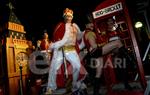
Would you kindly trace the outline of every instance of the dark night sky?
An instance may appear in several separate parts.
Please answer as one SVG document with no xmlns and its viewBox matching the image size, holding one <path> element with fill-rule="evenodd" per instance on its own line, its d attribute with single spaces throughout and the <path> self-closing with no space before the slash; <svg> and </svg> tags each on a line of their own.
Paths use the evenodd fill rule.
<svg viewBox="0 0 150 95">
<path fill-rule="evenodd" d="M 26 33 L 27 31 L 27 36 L 29 39 L 34 38 L 35 35 L 37 39 L 38 39 L 42 33 L 44 29 L 47 29 L 50 36 L 51 38 L 51 35 L 55 26 L 59 21 L 63 20 L 62 16 L 63 12 L 63 10 L 67 7 L 73 9 L 74 13 L 74 22 L 76 22 L 83 31 L 84 27 L 84 24 L 87 19 L 86 20 L 86 15 L 94 10 L 95 7 L 103 1 L 104 0 L 54 0 L 51 2 L 52 0 L 13 0 L 15 1 L 11 0 L 15 3 L 12 4 L 15 6 L 15 12 L 18 17 L 21 21 L 25 28 Z"/>
<path fill-rule="evenodd" d="M 24 26 L 25 30 L 27 33 L 27 39 L 31 40 L 31 39 L 35 41 L 36 40 L 40 38 L 42 33 L 44 29 L 47 29 L 50 37 L 51 37 L 54 28 L 59 21 L 63 20 L 62 16 L 63 12 L 63 10 L 67 7 L 73 9 L 74 13 L 74 22 L 78 24 L 82 31 L 83 30 L 84 30 L 85 25 L 84 25 L 87 20 L 87 19 L 86 15 L 92 12 L 96 7 L 98 5 L 105 0 L 10 0 L 15 8 L 14 11 L 21 22 Z M 134 2 L 134 0 L 126 0 L 128 4 L 130 7 L 130 11 L 134 11 L 136 8 L 135 6 L 136 2 Z M 146 1 L 144 0 L 135 0 L 137 1 Z M 4 1 L 6 0 L 2 0 Z"/>
</svg>

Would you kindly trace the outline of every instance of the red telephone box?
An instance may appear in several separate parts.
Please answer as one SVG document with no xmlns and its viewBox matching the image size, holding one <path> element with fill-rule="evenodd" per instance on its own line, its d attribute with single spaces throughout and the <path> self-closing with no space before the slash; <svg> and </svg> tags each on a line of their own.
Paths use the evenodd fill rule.
<svg viewBox="0 0 150 95">
<path fill-rule="evenodd" d="M 140 82 L 143 88 L 147 87 L 146 86 L 146 82 L 144 74 L 144 72 L 140 55 L 139 50 L 135 36 L 133 29 L 133 27 L 130 16 L 129 15 L 128 8 L 126 7 L 125 0 L 105 0 L 105 1 L 98 5 L 95 9 L 92 14 L 94 14 L 93 15 L 95 26 L 98 31 L 101 35 L 106 34 L 106 20 L 111 17 L 115 16 L 115 20 L 118 26 L 119 28 L 120 26 L 121 31 L 120 35 L 121 39 L 123 42 L 126 49 L 133 54 L 136 61 L 135 63 L 136 67 L 136 71 L 130 72 L 128 72 L 132 74 L 131 75 L 130 77 L 133 77 L 129 80 L 135 81 L 135 78 L 138 74 L 140 81 Z M 105 81 L 107 82 L 111 82 L 110 81 L 113 83 L 108 83 L 109 85 L 114 84 L 113 82 L 116 82 L 115 73 L 111 72 L 111 74 L 110 75 L 107 71 L 105 74 L 109 74 L 105 76 L 107 77 L 108 76 L 112 76 L 108 78 L 105 79 L 110 79 Z"/>
</svg>

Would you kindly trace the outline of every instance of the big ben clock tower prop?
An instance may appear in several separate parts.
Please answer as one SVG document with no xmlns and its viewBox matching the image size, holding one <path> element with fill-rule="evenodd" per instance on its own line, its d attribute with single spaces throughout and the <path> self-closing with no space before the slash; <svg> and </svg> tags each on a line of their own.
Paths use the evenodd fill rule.
<svg viewBox="0 0 150 95">
<path fill-rule="evenodd" d="M 26 53 L 26 50 L 28 47 L 27 41 L 25 36 L 26 32 L 24 31 L 24 27 L 19 20 L 13 11 L 13 7 L 11 3 L 10 2 L 7 6 L 9 11 L 6 15 L 5 19 L 6 19 L 3 26 L 5 26 L 2 29 L 3 38 L 0 40 L 3 40 L 2 46 L 3 52 L 2 51 L 3 58 L 2 56 L 3 63 L 1 64 L 5 64 L 5 71 L 6 75 L 5 75 L 7 80 L 6 83 L 5 82 L 7 88 L 5 92 L 7 92 L 7 95 L 18 95 L 20 90 L 20 88 L 22 88 L 21 91 L 24 90 L 25 90 L 25 80 L 27 76 L 27 63 L 28 57 Z M 22 67 L 21 72 L 22 84 L 21 86 L 23 87 L 20 87 L 20 66 Z M 26 92 L 24 91 L 23 91 L 24 93 Z"/>
</svg>

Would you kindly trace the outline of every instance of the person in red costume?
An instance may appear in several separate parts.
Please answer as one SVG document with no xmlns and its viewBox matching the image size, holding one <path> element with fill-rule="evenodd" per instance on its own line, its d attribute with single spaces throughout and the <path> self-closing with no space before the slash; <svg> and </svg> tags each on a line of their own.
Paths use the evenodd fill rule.
<svg viewBox="0 0 150 95">
<path fill-rule="evenodd" d="M 114 50 L 118 48 L 122 47 L 122 44 L 120 40 L 110 41 L 112 42 L 106 43 L 108 42 L 107 37 L 101 37 L 103 36 L 97 33 L 99 32 L 94 31 L 94 26 L 93 22 L 90 22 L 86 24 L 86 28 L 84 34 L 84 43 L 86 47 L 88 52 L 87 59 L 94 58 L 92 59 L 99 60 L 98 64 L 95 66 L 96 70 L 96 74 L 94 80 L 93 95 L 100 95 L 99 91 L 101 78 L 103 65 L 104 65 L 102 59 L 103 61 L 103 56 L 107 54 L 112 52 Z M 91 61 L 87 61 L 90 62 L 89 65 L 90 63 L 92 67 L 93 65 L 92 66 Z"/>
<path fill-rule="evenodd" d="M 44 32 L 42 36 L 42 39 L 37 41 L 37 46 L 36 50 L 42 50 L 40 51 L 44 50 L 48 50 L 49 46 L 51 42 L 49 39 L 49 34 L 48 36 L 47 30 L 44 30 Z"/>
<path fill-rule="evenodd" d="M 128 63 L 129 65 L 130 63 L 130 67 L 132 64 L 135 64 L 135 61 L 133 57 L 129 55 L 131 54 L 128 53 L 128 51 L 125 47 L 123 43 L 122 41 L 122 45 L 123 44 L 116 52 L 115 51 L 112 58 L 115 59 L 115 58 L 119 58 L 123 60 L 124 58 L 126 61 L 126 68 L 115 68 L 116 70 L 116 74 L 118 74 L 118 79 L 119 77 L 123 80 L 125 89 L 132 90 L 132 88 L 128 82 L 128 71 L 127 71 L 129 67 Z M 120 27 L 117 26 L 119 25 L 117 25 L 115 16 L 110 17 L 108 18 L 106 24 L 107 22 L 107 27 L 108 41 L 109 39 L 108 43 L 112 42 L 113 41 L 120 40 L 121 42 L 121 31 Z M 115 64 L 115 61 L 112 63 Z"/>
<path fill-rule="evenodd" d="M 50 42 L 48 33 L 47 33 L 45 29 L 43 36 L 43 39 L 41 40 L 40 49 L 43 50 L 48 50 Z"/>
<path fill-rule="evenodd" d="M 73 92 L 79 89 L 80 85 L 79 85 L 82 80 L 78 80 L 79 78 L 79 73 L 82 66 L 83 70 L 84 68 L 81 64 L 81 60 L 80 60 L 78 52 L 79 52 L 79 49 L 77 45 L 77 42 L 82 39 L 82 35 L 83 35 L 79 28 L 77 24 L 72 22 L 73 16 L 73 11 L 71 9 L 67 8 L 66 8 L 63 13 L 64 22 L 61 22 L 56 26 L 53 37 L 53 42 L 50 44 L 49 49 L 50 50 L 54 51 L 53 52 L 51 63 L 49 74 L 47 89 L 46 95 L 47 94 L 52 94 L 57 88 L 56 79 L 57 71 L 61 66 L 61 65 L 66 62 L 63 61 L 67 61 L 72 65 L 73 69 L 72 74 L 73 76 L 72 87 L 73 85 L 72 90 Z M 66 74 L 67 77 L 67 72 L 65 72 Z"/>
</svg>

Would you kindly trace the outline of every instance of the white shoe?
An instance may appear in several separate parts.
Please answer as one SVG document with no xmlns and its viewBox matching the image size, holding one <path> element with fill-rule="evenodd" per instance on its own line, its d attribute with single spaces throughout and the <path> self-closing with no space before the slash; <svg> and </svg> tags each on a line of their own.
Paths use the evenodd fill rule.
<svg viewBox="0 0 150 95">
<path fill-rule="evenodd" d="M 87 87 L 85 83 L 81 83 L 81 87 L 79 88 L 83 89 L 86 89 Z"/>
<path fill-rule="evenodd" d="M 52 90 L 49 88 L 45 93 L 45 95 L 52 95 Z"/>
</svg>

